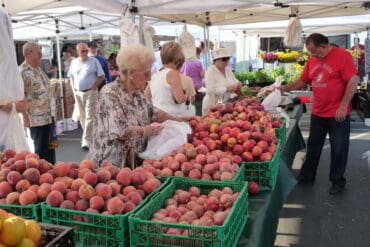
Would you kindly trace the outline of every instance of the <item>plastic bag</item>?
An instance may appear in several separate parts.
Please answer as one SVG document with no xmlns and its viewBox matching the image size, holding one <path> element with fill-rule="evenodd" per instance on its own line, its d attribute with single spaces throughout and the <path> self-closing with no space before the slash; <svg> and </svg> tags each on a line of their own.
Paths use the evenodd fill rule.
<svg viewBox="0 0 370 247">
<path fill-rule="evenodd" d="M 277 77 L 273 86 L 274 86 L 275 90 L 268 95 L 262 102 L 261 104 L 263 105 L 265 110 L 268 111 L 275 111 L 276 109 L 279 105 L 281 101 L 281 97 L 282 98 L 280 90 L 275 88 L 277 88 L 280 87 L 284 77 L 280 76 L 278 77 Z"/>
<path fill-rule="evenodd" d="M 4 146 L 6 148 L 10 148 L 14 149 L 17 153 L 25 150 L 28 151 L 30 150 L 25 132 L 22 121 L 21 116 L 16 111 L 14 103 L 13 106 L 12 111 L 9 113 L 0 110 L 0 129 L 3 131 L 0 131 L 0 146 Z"/>
<path fill-rule="evenodd" d="M 185 117 L 193 117 L 197 114 L 196 113 L 195 105 L 194 105 L 190 103 L 188 104 L 184 104 L 184 108 L 181 115 Z"/>
<path fill-rule="evenodd" d="M 191 129 L 188 122 L 180 122 L 168 120 L 161 124 L 163 128 L 160 133 L 156 136 L 150 137 L 148 143 L 147 147 L 145 151 L 139 154 L 139 157 L 143 159 L 154 159 L 158 160 L 162 158 L 166 154 L 170 153 L 178 148 L 183 144 L 187 142 L 187 135 L 191 133 Z"/>
<path fill-rule="evenodd" d="M 370 168 L 370 150 L 369 150 L 365 152 L 364 151 L 362 158 L 363 159 L 367 159 L 369 170 Z"/>
<path fill-rule="evenodd" d="M 17 63 L 14 43 L 12 33 L 10 18 L 7 14 L 3 8 L 0 8 L 0 71 L 0 89 L 0 105 L 5 105 L 9 103 L 21 100 L 24 98 L 24 88 L 23 81 L 20 74 Z"/>
</svg>

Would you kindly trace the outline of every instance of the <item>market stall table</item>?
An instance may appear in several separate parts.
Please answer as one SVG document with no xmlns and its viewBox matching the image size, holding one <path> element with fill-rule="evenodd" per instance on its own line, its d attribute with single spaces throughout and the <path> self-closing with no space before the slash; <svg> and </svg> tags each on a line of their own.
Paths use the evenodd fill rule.
<svg viewBox="0 0 370 247">
<path fill-rule="evenodd" d="M 290 119 L 289 127 L 287 130 L 286 140 L 281 152 L 280 164 L 275 189 L 271 191 L 267 191 L 263 192 L 258 195 L 249 198 L 249 216 L 247 224 L 238 242 L 237 246 L 259 247 L 257 246 L 273 246 L 275 240 L 277 227 L 280 211 L 284 202 L 289 194 L 295 186 L 297 182 L 290 169 L 292 165 L 296 152 L 306 147 L 298 123 L 303 113 L 303 105 L 296 105 L 292 111 L 288 112 Z"/>
</svg>

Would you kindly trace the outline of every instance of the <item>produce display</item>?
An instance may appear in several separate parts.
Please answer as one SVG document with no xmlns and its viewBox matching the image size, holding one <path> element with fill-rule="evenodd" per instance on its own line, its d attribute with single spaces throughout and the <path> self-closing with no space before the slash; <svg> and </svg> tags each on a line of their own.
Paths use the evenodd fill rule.
<svg viewBox="0 0 370 247">
<path fill-rule="evenodd" d="M 82 160 L 79 165 L 77 162 L 59 162 L 53 166 L 44 160 L 39 158 L 37 154 L 27 152 L 23 152 L 16 154 L 12 149 L 6 149 L 3 155 L 3 164 L 1 164 L 0 177 L 0 202 L 3 204 L 13 204 L 28 205 L 40 202 L 45 202 L 50 206 L 97 213 L 112 214 L 123 214 L 132 210 L 149 194 L 159 187 L 161 183 L 153 174 L 140 167 L 133 170 L 126 168 L 121 169 L 113 165 L 109 162 L 104 162 L 100 168 L 91 160 Z"/>
</svg>

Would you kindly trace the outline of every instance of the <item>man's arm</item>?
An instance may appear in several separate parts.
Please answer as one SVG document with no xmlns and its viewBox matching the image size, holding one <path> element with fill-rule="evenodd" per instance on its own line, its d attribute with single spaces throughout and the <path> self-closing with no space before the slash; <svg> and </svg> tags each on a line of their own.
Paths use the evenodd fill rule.
<svg viewBox="0 0 370 247">
<path fill-rule="evenodd" d="M 289 85 L 283 85 L 279 87 L 281 88 L 279 88 L 283 94 L 283 92 L 288 92 L 292 90 L 299 89 L 300 89 L 306 86 L 307 85 L 304 81 L 299 78 L 297 80 L 292 83 L 287 84 Z"/>
<path fill-rule="evenodd" d="M 104 75 L 100 75 L 102 76 L 99 76 L 97 80 L 96 80 L 91 88 L 91 90 L 95 90 L 99 88 L 99 87 L 103 82 L 105 80 L 105 76 Z"/>
<path fill-rule="evenodd" d="M 359 77 L 356 75 L 355 75 L 351 77 L 351 78 L 348 82 L 346 87 L 345 92 L 339 107 L 336 112 L 335 117 L 335 119 L 339 122 L 341 122 L 345 120 L 346 115 L 348 107 L 351 101 L 357 87 L 358 81 L 359 81 Z"/>
</svg>

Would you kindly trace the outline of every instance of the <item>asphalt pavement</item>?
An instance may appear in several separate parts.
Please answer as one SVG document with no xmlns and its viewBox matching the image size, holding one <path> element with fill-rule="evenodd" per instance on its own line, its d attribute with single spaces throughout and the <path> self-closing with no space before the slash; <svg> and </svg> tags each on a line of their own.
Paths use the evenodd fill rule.
<svg viewBox="0 0 370 247">
<path fill-rule="evenodd" d="M 370 165 L 367 160 L 362 158 L 363 153 L 370 150 L 370 127 L 365 126 L 362 121 L 354 111 L 352 115 L 350 148 L 346 175 L 347 179 L 346 190 L 340 195 L 329 195 L 328 191 L 330 184 L 328 179 L 330 158 L 330 147 L 327 142 L 323 150 L 316 180 L 314 186 L 296 186 L 289 196 L 281 211 L 275 244 L 276 247 L 370 247 L 370 216 L 369 212 L 370 198 Z M 81 128 L 73 131 L 65 132 L 58 136 L 59 146 L 56 153 L 56 161 L 80 161 L 86 158 L 86 153 L 81 148 Z M 304 114 L 300 121 L 300 126 L 303 136 L 307 140 L 310 121 L 309 117 L 310 109 L 308 104 L 308 112 Z M 297 174 L 305 154 L 305 149 L 297 154 L 293 167 L 293 172 Z"/>
</svg>

